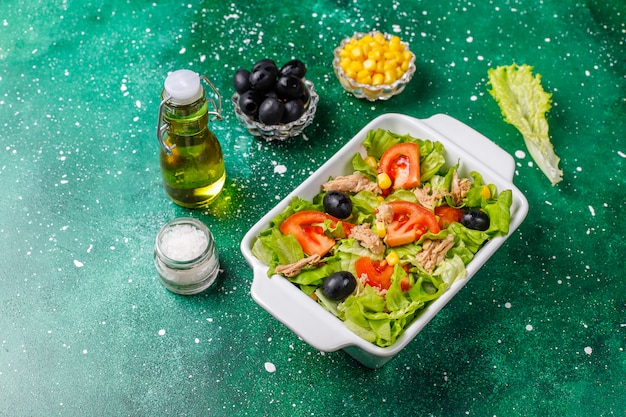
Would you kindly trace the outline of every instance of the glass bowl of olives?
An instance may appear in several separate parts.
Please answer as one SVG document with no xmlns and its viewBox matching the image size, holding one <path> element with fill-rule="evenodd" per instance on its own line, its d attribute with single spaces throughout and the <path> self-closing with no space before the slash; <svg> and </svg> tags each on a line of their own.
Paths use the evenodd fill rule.
<svg viewBox="0 0 626 417">
<path fill-rule="evenodd" d="M 409 49 L 409 45 L 401 40 L 397 35 L 385 34 L 374 31 L 367 33 L 356 33 L 351 37 L 343 39 L 338 47 L 334 50 L 333 69 L 340 83 L 344 89 L 358 98 L 364 98 L 370 101 L 386 100 L 402 92 L 415 74 L 415 56 Z"/>
<path fill-rule="evenodd" d="M 279 69 L 272 59 L 264 59 L 255 63 L 251 71 L 244 69 L 239 69 L 233 78 L 233 83 L 236 91 L 231 98 L 237 119 L 252 135 L 263 138 L 267 141 L 284 140 L 300 135 L 307 126 L 313 121 L 319 99 L 313 83 L 305 78 L 306 72 L 306 67 L 300 60 L 293 60 L 288 62 Z"/>
</svg>

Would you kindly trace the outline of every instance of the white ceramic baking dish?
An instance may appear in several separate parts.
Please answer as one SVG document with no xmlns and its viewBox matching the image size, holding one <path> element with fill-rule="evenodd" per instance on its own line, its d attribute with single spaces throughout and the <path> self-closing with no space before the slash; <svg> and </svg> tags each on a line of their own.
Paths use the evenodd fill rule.
<svg viewBox="0 0 626 417">
<path fill-rule="evenodd" d="M 310 345 L 318 350 L 328 352 L 342 349 L 364 365 L 371 368 L 379 368 L 403 349 L 424 327 L 465 285 L 518 227 L 527 215 L 528 205 L 526 198 L 512 182 L 515 166 L 513 158 L 498 146 L 476 131 L 450 116 L 439 114 L 426 119 L 420 119 L 398 114 L 386 114 L 376 118 L 368 124 L 312 175 L 259 220 L 247 233 L 241 243 L 241 251 L 253 270 L 254 277 L 250 293 L 256 302 Z M 382 348 L 366 341 L 353 333 L 337 318 L 283 277 L 278 275 L 267 277 L 268 268 L 252 255 L 251 248 L 254 238 L 269 226 L 269 222 L 287 206 L 294 195 L 310 200 L 320 192 L 320 187 L 328 178 L 353 173 L 351 161 L 356 152 L 366 155 L 362 143 L 368 131 L 380 128 L 400 134 L 409 134 L 417 138 L 441 141 L 447 152 L 446 159 L 450 165 L 460 161 L 459 174 L 466 177 L 470 171 L 479 171 L 486 183 L 494 183 L 499 191 L 512 189 L 511 221 L 509 235 L 489 240 L 467 266 L 467 277 L 454 283 L 442 296 L 429 304 L 391 347 Z"/>
</svg>

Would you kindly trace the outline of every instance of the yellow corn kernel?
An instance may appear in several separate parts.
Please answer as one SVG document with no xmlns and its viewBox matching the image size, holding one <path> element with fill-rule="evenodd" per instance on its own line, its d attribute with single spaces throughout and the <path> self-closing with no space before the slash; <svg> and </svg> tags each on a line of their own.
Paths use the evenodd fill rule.
<svg viewBox="0 0 626 417">
<path fill-rule="evenodd" d="M 364 160 L 365 163 L 372 168 L 376 169 L 378 165 L 376 158 L 370 155 L 368 155 Z"/>
<path fill-rule="evenodd" d="M 362 51 L 360 47 L 354 47 L 350 52 L 350 57 L 353 59 L 361 59 L 362 55 Z"/>
<path fill-rule="evenodd" d="M 370 51 L 367 56 L 368 58 L 374 61 L 379 61 L 383 56 L 383 54 L 379 48 L 375 48 Z"/>
<path fill-rule="evenodd" d="M 399 256 L 396 251 L 390 251 L 385 258 L 385 259 L 390 266 L 394 266 L 400 262 Z"/>
<path fill-rule="evenodd" d="M 386 224 L 383 222 L 376 222 L 376 232 L 379 238 L 383 239 L 386 235 Z"/>
<path fill-rule="evenodd" d="M 376 73 L 371 78 L 372 81 L 372 85 L 379 85 L 384 84 L 384 77 L 382 74 Z"/>
<path fill-rule="evenodd" d="M 394 71 L 385 71 L 384 74 L 384 83 L 387 84 L 391 84 L 397 80 L 396 75 Z"/>
<path fill-rule="evenodd" d="M 484 185 L 482 189 L 480 194 L 486 199 L 492 198 L 491 197 L 491 192 L 488 186 Z"/>
<path fill-rule="evenodd" d="M 383 190 L 385 190 L 391 187 L 392 183 L 391 179 L 387 173 L 379 173 L 377 177 L 377 182 L 379 187 Z"/>
<path fill-rule="evenodd" d="M 381 203 L 385 201 L 384 197 L 379 195 L 378 197 L 377 195 L 377 200 Z"/>
<path fill-rule="evenodd" d="M 356 72 L 350 68 L 348 68 L 344 70 L 344 72 L 348 78 L 355 79 L 356 79 L 356 76 L 357 72 Z"/>
<path fill-rule="evenodd" d="M 376 66 L 376 62 L 375 61 L 370 59 L 366 59 L 363 63 L 363 68 L 366 70 L 371 72 L 375 70 Z"/>
<path fill-rule="evenodd" d="M 350 69 L 356 73 L 357 73 L 363 70 L 363 66 L 361 61 L 352 61 L 350 64 Z"/>
<path fill-rule="evenodd" d="M 368 72 L 368 74 L 364 76 L 359 76 L 357 75 L 356 81 L 359 83 L 363 84 L 367 84 L 371 85 L 372 83 L 372 79 Z"/>
</svg>

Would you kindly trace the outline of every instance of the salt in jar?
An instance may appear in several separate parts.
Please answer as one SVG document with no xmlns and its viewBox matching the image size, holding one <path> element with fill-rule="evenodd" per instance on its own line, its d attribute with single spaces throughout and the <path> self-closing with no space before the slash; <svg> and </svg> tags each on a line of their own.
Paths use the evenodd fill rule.
<svg viewBox="0 0 626 417">
<path fill-rule="evenodd" d="M 212 234 L 205 224 L 196 219 L 188 217 L 181 217 L 168 222 L 162 227 L 157 235 L 154 252 L 154 262 L 162 284 L 169 290 L 178 294 L 189 295 L 198 293 L 206 289 L 213 284 L 219 272 L 219 260 L 215 248 L 215 243 Z"/>
</svg>

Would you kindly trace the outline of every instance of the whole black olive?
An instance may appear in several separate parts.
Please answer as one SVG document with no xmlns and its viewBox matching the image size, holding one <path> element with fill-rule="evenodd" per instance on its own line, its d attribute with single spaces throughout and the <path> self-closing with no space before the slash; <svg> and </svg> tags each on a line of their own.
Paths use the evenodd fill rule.
<svg viewBox="0 0 626 417">
<path fill-rule="evenodd" d="M 278 76 L 278 71 L 277 67 L 275 63 L 272 59 L 263 59 L 259 61 L 258 61 L 253 65 L 252 72 L 254 72 L 261 69 L 269 72 L 274 77 Z"/>
<path fill-rule="evenodd" d="M 461 224 L 470 229 L 481 231 L 484 231 L 488 229 L 490 225 L 490 220 L 487 214 L 481 210 L 476 209 L 472 209 L 464 212 L 464 213 L 461 219 Z"/>
<path fill-rule="evenodd" d="M 261 69 L 253 70 L 250 74 L 249 81 L 252 89 L 256 90 L 256 91 L 261 93 L 267 91 L 275 87 L 276 82 L 276 78 L 275 74 L 268 70 L 264 68 L 259 68 Z"/>
<path fill-rule="evenodd" d="M 264 100 L 260 105 L 258 115 L 259 121 L 267 125 L 273 125 L 278 124 L 281 120 L 283 116 L 285 109 L 283 102 L 275 98 L 269 97 Z"/>
<path fill-rule="evenodd" d="M 306 73 L 306 67 L 304 63 L 299 60 L 295 59 L 295 60 L 290 61 L 283 65 L 279 71 L 279 76 L 293 75 L 299 78 L 303 78 Z"/>
<path fill-rule="evenodd" d="M 332 274 L 323 282 L 322 289 L 322 293 L 328 298 L 335 301 L 339 301 L 342 300 L 351 294 L 356 289 L 356 279 L 353 274 L 347 271 L 341 271 Z"/>
<path fill-rule="evenodd" d="M 305 110 L 302 101 L 298 99 L 288 100 L 290 101 L 285 102 L 285 111 L 283 115 L 282 123 L 288 123 L 299 119 L 303 115 Z"/>
<path fill-rule="evenodd" d="M 287 75 L 279 78 L 275 85 L 275 90 L 279 97 L 286 99 L 294 99 L 300 97 L 303 93 L 305 89 L 304 83 L 301 79 L 297 77 L 292 75 Z"/>
<path fill-rule="evenodd" d="M 329 214 L 340 219 L 346 219 L 351 215 L 352 211 L 352 202 L 350 198 L 345 194 L 339 191 L 334 190 L 330 191 L 324 196 L 323 201 L 324 210 Z"/>
<path fill-rule="evenodd" d="M 238 94 L 242 94 L 251 88 L 251 85 L 249 79 L 251 73 L 247 70 L 242 68 L 237 71 L 233 77 L 233 81 L 234 87 Z"/>
</svg>

